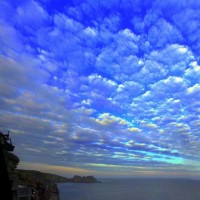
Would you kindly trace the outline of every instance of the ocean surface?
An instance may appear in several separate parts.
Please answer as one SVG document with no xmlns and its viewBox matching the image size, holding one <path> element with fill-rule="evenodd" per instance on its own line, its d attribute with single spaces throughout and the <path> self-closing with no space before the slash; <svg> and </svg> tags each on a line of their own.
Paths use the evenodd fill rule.
<svg viewBox="0 0 200 200">
<path fill-rule="evenodd" d="M 58 184 L 58 188 L 60 193 L 60 200 L 200 200 L 200 181 L 187 179 L 99 179 L 101 183 L 88 184 L 82 183 L 64 183 Z"/>
</svg>

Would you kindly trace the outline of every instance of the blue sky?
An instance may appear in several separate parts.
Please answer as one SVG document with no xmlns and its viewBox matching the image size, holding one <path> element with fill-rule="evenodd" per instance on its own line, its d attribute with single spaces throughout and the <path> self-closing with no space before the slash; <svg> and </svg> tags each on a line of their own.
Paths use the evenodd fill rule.
<svg viewBox="0 0 200 200">
<path fill-rule="evenodd" d="M 90 174 L 101 177 L 135 177 L 142 176 L 177 177 L 200 177 L 200 58 L 200 1 L 174 0 L 161 1 L 157 0 L 150 1 L 144 0 L 86 0 L 59 1 L 51 0 L 18 0 L 14 2 L 10 0 L 0 0 L 0 128 L 10 130 L 15 148 L 15 154 L 21 158 L 19 168 L 34 169 L 70 176 L 76 174 L 86 175 Z"/>
</svg>

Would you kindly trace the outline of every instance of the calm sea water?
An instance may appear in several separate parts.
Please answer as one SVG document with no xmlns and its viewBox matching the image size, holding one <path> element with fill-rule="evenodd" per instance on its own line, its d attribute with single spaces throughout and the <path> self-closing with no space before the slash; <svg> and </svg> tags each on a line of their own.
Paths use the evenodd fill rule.
<svg viewBox="0 0 200 200">
<path fill-rule="evenodd" d="M 60 193 L 60 200 L 200 200 L 200 181 L 191 180 L 183 179 L 109 179 L 111 180 L 105 179 L 101 179 L 102 183 L 88 184 L 84 184 L 66 183 L 58 184 L 58 188 Z"/>
</svg>

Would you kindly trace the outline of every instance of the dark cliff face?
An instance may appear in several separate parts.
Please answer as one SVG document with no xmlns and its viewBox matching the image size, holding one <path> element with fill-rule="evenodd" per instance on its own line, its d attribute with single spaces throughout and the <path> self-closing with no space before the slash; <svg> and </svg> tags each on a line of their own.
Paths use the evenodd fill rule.
<svg viewBox="0 0 200 200">
<path fill-rule="evenodd" d="M 97 183 L 98 181 L 92 176 L 88 176 L 84 177 L 86 176 L 81 177 L 81 176 L 76 175 L 71 179 L 70 180 L 71 182 L 78 183 Z"/>
<path fill-rule="evenodd" d="M 18 184 L 22 185 L 26 185 L 34 189 L 36 198 L 32 198 L 35 200 L 49 200 L 52 194 L 55 196 L 54 194 L 56 193 L 57 198 L 55 199 L 59 199 L 58 196 L 58 191 L 56 186 L 54 185 L 57 183 L 67 182 L 68 180 L 67 178 L 53 174 L 47 173 L 42 172 L 33 170 L 18 170 L 20 169 L 16 170 L 18 180 Z M 48 189 L 47 191 L 47 187 L 48 185 Z"/>
</svg>

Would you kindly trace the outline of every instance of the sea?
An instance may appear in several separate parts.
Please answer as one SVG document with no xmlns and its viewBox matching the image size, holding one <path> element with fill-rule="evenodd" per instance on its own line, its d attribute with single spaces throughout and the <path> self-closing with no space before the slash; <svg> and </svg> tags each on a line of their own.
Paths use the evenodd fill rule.
<svg viewBox="0 0 200 200">
<path fill-rule="evenodd" d="M 160 179 L 144 178 L 136 178 L 134 179 L 100 179 L 101 183 L 61 183 L 57 184 L 59 190 L 60 196 L 60 200 L 200 200 L 200 180 L 182 179 L 164 179 L 158 178 Z"/>
</svg>

